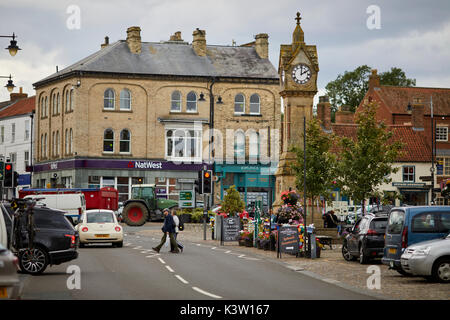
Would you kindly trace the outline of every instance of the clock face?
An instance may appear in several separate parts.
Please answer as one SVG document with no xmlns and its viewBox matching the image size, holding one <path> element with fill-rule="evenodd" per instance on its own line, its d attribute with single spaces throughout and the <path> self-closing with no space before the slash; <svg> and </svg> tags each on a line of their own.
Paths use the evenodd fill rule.
<svg viewBox="0 0 450 320">
<path fill-rule="evenodd" d="M 311 69 L 306 65 L 302 64 L 298 64 L 300 65 L 295 66 L 292 72 L 292 77 L 295 82 L 299 84 L 304 84 L 308 82 L 311 78 L 312 72 L 311 74 Z"/>
</svg>

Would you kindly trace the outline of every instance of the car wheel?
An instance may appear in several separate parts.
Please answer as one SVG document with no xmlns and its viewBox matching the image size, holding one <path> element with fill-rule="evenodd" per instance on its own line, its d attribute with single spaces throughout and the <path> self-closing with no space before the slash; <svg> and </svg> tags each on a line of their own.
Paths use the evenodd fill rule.
<svg viewBox="0 0 450 320">
<path fill-rule="evenodd" d="M 368 263 L 369 259 L 369 258 L 364 255 L 364 248 L 362 244 L 360 247 L 359 258 L 359 260 L 360 264 L 364 264 Z"/>
<path fill-rule="evenodd" d="M 34 247 L 34 248 L 21 251 L 19 255 L 19 264 L 20 268 L 23 272 L 35 275 L 40 274 L 45 270 L 49 262 L 48 256 L 45 250 L 39 247 Z"/>
<path fill-rule="evenodd" d="M 123 241 L 118 242 L 114 243 L 113 242 L 113 246 L 120 248 L 123 247 Z"/>
<path fill-rule="evenodd" d="M 450 258 L 441 258 L 436 261 L 433 265 L 432 272 L 432 276 L 435 281 L 443 283 L 450 283 Z"/>
<path fill-rule="evenodd" d="M 343 258 L 347 261 L 354 261 L 355 259 L 355 257 L 351 255 L 350 251 L 348 249 L 347 244 L 345 241 L 342 246 L 342 252 Z"/>
</svg>

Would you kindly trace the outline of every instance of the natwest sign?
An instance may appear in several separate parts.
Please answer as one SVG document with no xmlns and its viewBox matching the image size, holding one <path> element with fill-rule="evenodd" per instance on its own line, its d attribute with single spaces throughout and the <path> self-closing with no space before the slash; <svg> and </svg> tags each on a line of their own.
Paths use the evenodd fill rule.
<svg viewBox="0 0 450 320">
<path fill-rule="evenodd" d="M 128 164 L 129 169 L 130 168 L 145 169 L 162 169 L 162 162 L 144 161 L 130 161 Z"/>
</svg>

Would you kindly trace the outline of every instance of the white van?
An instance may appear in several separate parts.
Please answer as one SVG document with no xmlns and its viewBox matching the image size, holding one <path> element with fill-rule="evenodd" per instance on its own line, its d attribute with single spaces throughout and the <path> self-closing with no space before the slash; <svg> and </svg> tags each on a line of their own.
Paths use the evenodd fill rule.
<svg viewBox="0 0 450 320">
<path fill-rule="evenodd" d="M 64 211 L 66 216 L 73 224 L 77 223 L 79 218 L 86 210 L 86 205 L 85 198 L 83 193 L 75 193 L 71 194 L 47 194 L 29 195 L 24 197 L 24 199 L 33 199 L 38 198 L 38 204 L 43 204 L 49 208 L 58 209 Z"/>
</svg>

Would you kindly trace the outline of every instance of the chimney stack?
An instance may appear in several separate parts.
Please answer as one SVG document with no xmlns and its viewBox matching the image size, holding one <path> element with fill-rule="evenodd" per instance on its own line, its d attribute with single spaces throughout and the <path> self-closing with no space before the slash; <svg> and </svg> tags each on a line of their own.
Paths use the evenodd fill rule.
<svg viewBox="0 0 450 320">
<path fill-rule="evenodd" d="M 107 36 L 105 36 L 105 41 L 102 45 L 101 43 L 101 49 L 102 49 L 109 45 L 109 37 Z"/>
<path fill-rule="evenodd" d="M 129 48 L 132 53 L 136 54 L 140 54 L 141 52 L 141 40 L 140 31 L 141 31 L 140 27 L 136 26 L 132 27 L 127 28 L 127 41 L 126 39 Z"/>
<path fill-rule="evenodd" d="M 335 114 L 335 123 L 354 123 L 354 113 L 350 111 L 350 106 L 346 105 L 344 105 L 339 108 L 339 109 Z"/>
<path fill-rule="evenodd" d="M 170 41 L 183 41 L 183 39 L 181 37 L 181 31 L 178 31 L 173 34 L 175 35 L 170 36 Z"/>
<path fill-rule="evenodd" d="M 413 100 L 412 111 L 411 115 L 412 115 L 411 119 L 413 130 L 418 131 L 423 131 L 424 129 L 424 104 L 423 104 L 421 99 L 419 98 L 414 98 Z"/>
<path fill-rule="evenodd" d="M 372 69 L 372 73 L 369 77 L 369 89 L 374 88 L 379 88 L 380 86 L 380 78 L 378 74 L 376 69 Z"/>
<path fill-rule="evenodd" d="M 29 96 L 25 93 L 23 93 L 23 89 L 21 86 L 19 89 L 19 93 L 10 93 L 10 101 L 14 101 L 26 98 Z"/>
<path fill-rule="evenodd" d="M 193 49 L 198 56 L 206 56 L 206 34 L 205 30 L 199 30 L 199 28 L 197 28 L 193 33 L 193 40 L 192 45 Z"/>
<path fill-rule="evenodd" d="M 269 46 L 268 39 L 269 38 L 268 34 L 262 33 L 255 36 L 255 47 L 256 51 L 260 58 L 264 59 L 268 59 L 268 51 L 269 53 L 268 44 Z"/>
<path fill-rule="evenodd" d="M 317 106 L 317 116 L 318 118 L 321 122 L 321 124 L 326 132 L 331 132 L 331 103 L 330 105 L 328 96 L 320 96 L 319 99 L 319 103 Z"/>
</svg>

